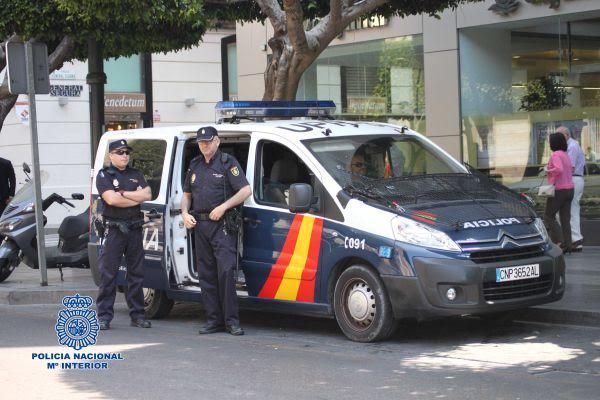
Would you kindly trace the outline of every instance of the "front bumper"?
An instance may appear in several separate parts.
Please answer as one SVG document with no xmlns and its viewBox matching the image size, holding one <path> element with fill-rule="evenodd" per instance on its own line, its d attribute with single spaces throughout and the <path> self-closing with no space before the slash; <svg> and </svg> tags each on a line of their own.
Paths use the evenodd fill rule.
<svg viewBox="0 0 600 400">
<path fill-rule="evenodd" d="M 538 257 L 507 261 L 482 263 L 476 263 L 470 260 L 460 260 L 448 258 L 413 257 L 413 263 L 416 277 L 382 275 L 382 279 L 387 289 L 395 317 L 425 319 L 445 316 L 471 314 L 480 314 L 517 309 L 556 301 L 562 298 L 565 288 L 565 263 L 561 250 L 553 245 L 550 250 Z M 495 283 L 496 268 L 529 264 L 540 263 L 540 277 L 524 281 L 514 281 L 499 284 Z M 446 298 L 446 291 L 452 287 L 456 292 L 456 297 L 452 302 Z"/>
</svg>

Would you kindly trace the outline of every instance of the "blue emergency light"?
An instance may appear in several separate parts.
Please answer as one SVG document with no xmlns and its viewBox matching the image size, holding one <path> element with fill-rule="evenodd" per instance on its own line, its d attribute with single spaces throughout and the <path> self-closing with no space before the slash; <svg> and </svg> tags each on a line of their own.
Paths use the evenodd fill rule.
<svg viewBox="0 0 600 400">
<path fill-rule="evenodd" d="M 267 118 L 278 118 L 283 119 L 297 117 L 326 118 L 331 116 L 337 107 L 334 102 L 330 100 L 311 100 L 309 101 L 221 101 L 216 104 L 215 109 L 215 117 L 218 124 L 224 121 L 233 121 L 241 119 L 246 119 L 261 120 Z"/>
</svg>

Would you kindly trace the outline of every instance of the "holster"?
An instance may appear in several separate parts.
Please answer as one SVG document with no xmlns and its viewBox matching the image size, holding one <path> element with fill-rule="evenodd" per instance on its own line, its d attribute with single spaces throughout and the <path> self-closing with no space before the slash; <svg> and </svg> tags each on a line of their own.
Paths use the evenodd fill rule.
<svg viewBox="0 0 600 400">
<path fill-rule="evenodd" d="M 243 223 L 242 214 L 241 210 L 238 208 L 234 208 L 227 210 L 224 216 L 225 229 L 228 233 L 233 235 L 238 233 Z"/>
</svg>

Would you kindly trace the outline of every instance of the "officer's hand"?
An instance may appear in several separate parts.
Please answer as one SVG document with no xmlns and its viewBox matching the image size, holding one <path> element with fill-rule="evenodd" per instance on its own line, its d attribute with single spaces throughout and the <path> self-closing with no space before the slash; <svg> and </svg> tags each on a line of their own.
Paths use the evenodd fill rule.
<svg viewBox="0 0 600 400">
<path fill-rule="evenodd" d="M 226 208 L 222 205 L 220 205 L 213 209 L 209 215 L 209 218 L 214 221 L 216 221 L 220 220 L 223 216 L 226 210 Z"/>
<path fill-rule="evenodd" d="M 196 223 L 196 222 L 195 218 L 191 215 L 187 213 L 183 214 L 182 215 L 183 221 L 185 226 L 187 229 L 191 229 L 195 227 Z"/>
</svg>

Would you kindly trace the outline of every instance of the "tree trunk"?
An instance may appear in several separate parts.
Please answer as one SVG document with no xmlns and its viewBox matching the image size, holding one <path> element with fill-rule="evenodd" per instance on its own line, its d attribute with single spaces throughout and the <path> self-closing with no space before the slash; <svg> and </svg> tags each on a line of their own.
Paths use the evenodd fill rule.
<svg viewBox="0 0 600 400">
<path fill-rule="evenodd" d="M 11 110 L 14 106 L 17 100 L 18 96 L 19 95 L 9 95 L 0 99 L 0 131 L 2 130 L 3 124 L 6 118 Z"/>
<path fill-rule="evenodd" d="M 289 38 L 286 34 L 275 36 L 270 39 L 268 43 L 273 52 L 270 62 L 268 63 L 264 74 L 265 82 L 265 91 L 263 96 L 263 100 L 295 100 L 299 82 L 303 74 L 316 58 L 319 54 L 317 51 L 301 52 L 296 51 L 290 42 Z"/>
</svg>

